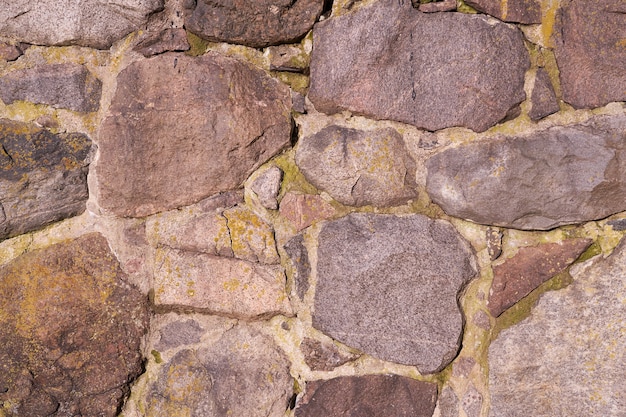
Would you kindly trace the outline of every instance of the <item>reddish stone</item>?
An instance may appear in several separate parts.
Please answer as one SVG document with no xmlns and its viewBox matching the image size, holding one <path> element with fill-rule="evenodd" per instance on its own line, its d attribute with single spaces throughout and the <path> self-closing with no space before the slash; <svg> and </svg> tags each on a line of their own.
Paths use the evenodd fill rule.
<svg viewBox="0 0 626 417">
<path fill-rule="evenodd" d="M 514 22 L 526 24 L 537 24 L 541 23 L 541 0 L 465 0 L 466 3 L 479 11 L 489 14 L 501 20 L 508 22 Z"/>
<path fill-rule="evenodd" d="M 423 4 L 420 4 L 418 8 L 420 12 L 429 13 L 439 12 L 452 11 L 456 10 L 457 6 L 456 0 L 445 0 L 441 1 L 437 1 Z"/>
<path fill-rule="evenodd" d="M 186 31 L 181 28 L 169 28 L 157 33 L 150 33 L 135 46 L 134 50 L 140 53 L 146 57 L 148 57 L 170 51 L 186 51 L 190 49 L 190 45 L 187 39 Z"/>
<path fill-rule="evenodd" d="M 327 219 L 331 217 L 335 214 L 335 210 L 331 205 L 318 195 L 301 194 L 289 192 L 282 199 L 279 210 L 280 214 L 287 219 L 293 224 L 297 231 L 299 231 L 309 226 L 318 221 Z"/>
<path fill-rule="evenodd" d="M 560 109 L 559 103 L 557 98 L 549 76 L 547 72 L 544 68 L 538 68 L 533 89 L 531 95 L 531 100 L 532 106 L 528 116 L 535 121 L 545 117 L 556 112 Z"/>
</svg>

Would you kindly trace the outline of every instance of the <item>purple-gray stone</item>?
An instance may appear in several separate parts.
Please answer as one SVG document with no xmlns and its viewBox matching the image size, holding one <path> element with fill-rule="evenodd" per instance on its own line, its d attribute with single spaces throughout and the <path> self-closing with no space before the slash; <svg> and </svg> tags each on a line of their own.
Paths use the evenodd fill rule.
<svg viewBox="0 0 626 417">
<path fill-rule="evenodd" d="M 531 109 L 529 112 L 529 117 L 535 121 L 543 118 L 560 110 L 560 106 L 549 76 L 547 72 L 544 68 L 538 68 L 533 89 L 531 95 Z"/>
</svg>

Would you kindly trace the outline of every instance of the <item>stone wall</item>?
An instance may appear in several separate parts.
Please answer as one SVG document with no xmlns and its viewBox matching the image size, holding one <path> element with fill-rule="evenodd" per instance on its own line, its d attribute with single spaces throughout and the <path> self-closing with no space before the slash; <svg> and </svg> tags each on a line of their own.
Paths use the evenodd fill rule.
<svg viewBox="0 0 626 417">
<path fill-rule="evenodd" d="M 626 244 L 622 243 L 626 228 L 626 3 L 622 0 L 306 0 L 220 1 L 198 0 L 38 1 L 0 0 L 0 416 L 266 416 L 433 416 L 444 417 L 567 416 L 626 416 Z"/>
</svg>

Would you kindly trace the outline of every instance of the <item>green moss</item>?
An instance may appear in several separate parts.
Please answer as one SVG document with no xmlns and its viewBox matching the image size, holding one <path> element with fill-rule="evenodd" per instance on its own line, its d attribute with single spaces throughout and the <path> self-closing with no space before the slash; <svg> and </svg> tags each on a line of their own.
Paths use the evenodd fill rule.
<svg viewBox="0 0 626 417">
<path fill-rule="evenodd" d="M 287 152 L 281 155 L 280 155 L 273 160 L 273 163 L 283 171 L 283 179 L 279 196 L 281 199 L 288 191 L 297 191 L 308 194 L 319 194 L 318 190 L 308 182 L 295 163 L 293 152 Z"/>
<path fill-rule="evenodd" d="M 597 242 L 593 242 L 586 251 L 581 254 L 579 258 L 574 262 L 577 263 L 583 262 L 596 256 L 602 253 L 602 249 L 599 243 Z"/>
<path fill-rule="evenodd" d="M 190 45 L 190 49 L 184 53 L 191 56 L 199 56 L 205 54 L 207 51 L 209 46 L 209 42 L 188 31 L 187 32 L 187 38 Z"/>
<path fill-rule="evenodd" d="M 474 14 L 478 13 L 477 10 L 468 5 L 463 1 L 465 0 L 457 0 L 457 11 L 463 13 L 470 14 Z"/>
<path fill-rule="evenodd" d="M 309 84 L 309 77 L 303 74 L 290 72 L 281 72 L 275 71 L 270 73 L 284 83 L 290 86 L 293 90 L 298 92 L 306 96 L 308 90 Z"/>
<path fill-rule="evenodd" d="M 154 358 L 156 363 L 159 364 L 163 362 L 163 360 L 160 354 L 161 353 L 156 350 L 151 350 L 151 353 Z"/>
</svg>

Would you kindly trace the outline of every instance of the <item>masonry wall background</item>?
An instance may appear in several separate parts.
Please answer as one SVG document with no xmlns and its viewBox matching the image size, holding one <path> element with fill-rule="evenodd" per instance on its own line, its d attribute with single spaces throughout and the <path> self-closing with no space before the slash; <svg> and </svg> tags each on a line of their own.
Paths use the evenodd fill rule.
<svg viewBox="0 0 626 417">
<path fill-rule="evenodd" d="M 346 0 L 246 1 L 124 0 L 116 2 L 0 1 L 0 416 L 483 416 L 626 416 L 623 382 L 626 372 L 626 215 L 626 3 L 622 0 L 474 0 L 470 1 Z"/>
</svg>

